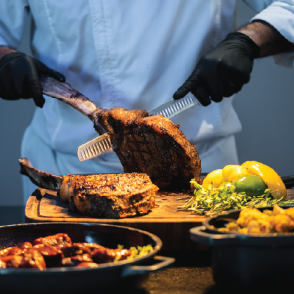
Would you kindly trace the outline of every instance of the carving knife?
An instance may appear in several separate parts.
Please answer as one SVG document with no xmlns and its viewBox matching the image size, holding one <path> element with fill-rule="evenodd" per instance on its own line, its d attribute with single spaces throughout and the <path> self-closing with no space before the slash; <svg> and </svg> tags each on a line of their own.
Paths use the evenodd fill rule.
<svg viewBox="0 0 294 294">
<path fill-rule="evenodd" d="M 106 132 L 101 127 L 97 120 L 96 112 L 101 111 L 93 102 L 66 83 L 62 83 L 52 78 L 45 76 L 41 76 L 40 78 L 43 94 L 59 99 L 75 108 L 90 119 L 93 122 L 96 129 L 100 129 L 100 133 Z M 104 133 L 104 134 L 80 146 L 77 152 L 79 160 L 82 161 L 88 160 L 106 153 L 117 147 L 112 144 L 108 133 Z M 201 106 L 196 98 L 191 94 L 177 100 L 171 99 L 171 100 L 147 112 L 150 115 L 155 115 L 160 114 L 168 118 L 170 118 L 195 105 Z"/>
<path fill-rule="evenodd" d="M 77 151 L 78 157 L 80 161 L 85 161 L 97 157 L 110 151 L 117 146 L 113 145 L 107 132 L 106 133 L 80 146 Z M 160 114 L 168 118 L 168 119 L 193 106 L 196 105 L 200 106 L 200 104 L 196 98 L 191 94 L 189 95 L 177 100 L 172 99 L 165 103 L 147 112 L 150 115 L 155 115 Z"/>
</svg>

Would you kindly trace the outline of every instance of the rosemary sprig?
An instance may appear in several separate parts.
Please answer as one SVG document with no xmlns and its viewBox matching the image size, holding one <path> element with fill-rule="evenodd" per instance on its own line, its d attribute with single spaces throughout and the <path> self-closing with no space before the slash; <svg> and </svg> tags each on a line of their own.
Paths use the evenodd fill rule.
<svg viewBox="0 0 294 294">
<path fill-rule="evenodd" d="M 219 214 L 225 211 L 232 210 L 247 208 L 260 207 L 271 206 L 276 203 L 276 204 L 281 205 L 294 204 L 294 200 L 288 200 L 274 199 L 271 195 L 269 189 L 266 189 L 263 195 L 257 196 L 248 196 L 243 192 L 239 193 L 235 192 L 235 185 L 227 186 L 220 189 L 214 188 L 212 183 L 207 187 L 209 188 L 204 188 L 193 179 L 191 182 L 195 188 L 193 192 L 194 195 L 189 199 L 187 200 L 185 204 L 181 206 L 178 206 L 178 210 L 188 210 L 201 215 L 212 216 Z M 182 198 L 178 198 L 178 200 L 182 199 L 188 199 L 184 197 Z"/>
</svg>

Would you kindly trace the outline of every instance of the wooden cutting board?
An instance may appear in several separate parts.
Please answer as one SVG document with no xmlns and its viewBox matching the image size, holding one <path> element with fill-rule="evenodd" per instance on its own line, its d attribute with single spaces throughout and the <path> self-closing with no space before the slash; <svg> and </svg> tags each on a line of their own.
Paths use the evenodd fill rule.
<svg viewBox="0 0 294 294">
<path fill-rule="evenodd" d="M 163 241 L 163 250 L 195 250 L 206 249 L 207 247 L 191 242 L 189 230 L 196 226 L 200 226 L 206 217 L 196 215 L 188 211 L 178 211 L 177 207 L 184 204 L 186 200 L 176 200 L 181 197 L 190 196 L 186 193 L 158 192 L 155 198 L 156 206 L 151 212 L 146 215 L 137 217 L 118 219 L 105 219 L 93 218 L 69 211 L 68 204 L 62 202 L 60 198 L 57 196 L 55 191 L 38 188 L 30 197 L 27 202 L 25 209 L 25 214 L 26 222 L 76 222 L 109 224 L 132 227 L 150 232 L 158 236 Z M 288 198 L 294 199 L 294 190 L 288 189 Z"/>
<path fill-rule="evenodd" d="M 25 209 L 25 214 L 26 222 L 74 222 L 97 223 L 108 224 L 132 227 L 150 232 L 160 237 L 163 243 L 163 249 L 168 250 L 189 250 L 198 246 L 190 240 L 189 230 L 190 228 L 201 225 L 205 217 L 196 215 L 185 211 L 177 211 L 177 207 L 185 203 L 185 200 L 176 200 L 180 197 L 188 196 L 187 193 L 158 192 L 155 198 L 156 207 L 151 212 L 146 215 L 129 218 L 117 219 L 105 219 L 93 218 L 69 211 L 67 203 L 63 203 L 54 191 L 38 188 L 28 200 Z"/>
</svg>

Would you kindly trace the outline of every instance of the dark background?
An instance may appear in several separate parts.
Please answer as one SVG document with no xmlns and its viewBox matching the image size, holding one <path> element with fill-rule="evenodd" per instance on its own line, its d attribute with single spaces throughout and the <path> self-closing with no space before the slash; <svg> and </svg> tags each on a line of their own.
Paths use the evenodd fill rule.
<svg viewBox="0 0 294 294">
<path fill-rule="evenodd" d="M 294 112 L 294 70 L 276 65 L 271 57 L 255 61 L 254 67 L 250 81 L 235 98 L 234 104 L 243 126 L 243 131 L 236 136 L 240 161 L 255 160 L 268 165 L 273 168 L 282 176 L 294 174 L 294 155 L 293 151 L 294 141 L 294 120 L 293 116 Z M 0 156 L 0 205 L 23 205 L 21 178 L 19 171 L 20 146 L 23 133 L 25 129 L 31 121 L 35 106 L 32 100 L 7 101 L 0 99 L 0 123 L 1 127 L 0 132 L 1 143 Z M 241 0 L 237 0 L 238 26 L 247 23 L 256 12 L 244 4 Z M 26 39 L 28 27 L 19 51 L 30 53 Z"/>
</svg>

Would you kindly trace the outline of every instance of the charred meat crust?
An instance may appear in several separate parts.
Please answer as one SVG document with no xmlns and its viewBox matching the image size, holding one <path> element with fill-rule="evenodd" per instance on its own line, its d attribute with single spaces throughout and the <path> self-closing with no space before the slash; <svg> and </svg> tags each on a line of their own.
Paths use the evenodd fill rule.
<svg viewBox="0 0 294 294">
<path fill-rule="evenodd" d="M 161 115 L 148 116 L 148 113 L 144 110 L 136 110 L 128 111 L 123 108 L 116 107 L 109 110 L 104 110 L 102 115 L 99 118 L 99 122 L 109 134 L 113 142 L 117 147 L 115 151 L 121 162 L 124 168 L 124 172 L 138 172 L 148 174 L 154 184 L 156 184 L 160 189 L 177 191 L 188 190 L 190 187 L 190 179 L 199 177 L 201 170 L 201 162 L 196 149 L 179 129 L 179 126 Z"/>
<path fill-rule="evenodd" d="M 154 197 L 159 188 L 153 184 L 148 176 L 144 174 L 139 174 L 133 173 L 131 174 L 121 174 L 95 175 L 90 177 L 80 176 L 76 178 L 73 199 L 74 205 L 82 214 L 94 217 L 113 218 L 120 218 L 146 214 L 154 207 L 155 203 Z"/>
</svg>

